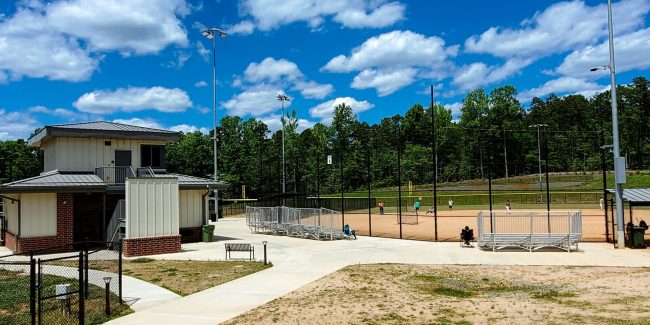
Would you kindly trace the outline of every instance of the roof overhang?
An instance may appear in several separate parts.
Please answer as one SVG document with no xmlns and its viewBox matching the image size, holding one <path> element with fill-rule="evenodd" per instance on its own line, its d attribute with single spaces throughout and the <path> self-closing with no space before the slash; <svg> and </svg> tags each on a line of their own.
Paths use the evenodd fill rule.
<svg viewBox="0 0 650 325">
<path fill-rule="evenodd" d="M 162 141 L 173 142 L 179 140 L 181 134 L 177 132 L 163 133 L 159 132 L 133 131 L 113 130 L 81 129 L 75 129 L 52 126 L 46 126 L 38 132 L 28 140 L 28 145 L 35 147 L 40 147 L 51 138 L 56 137 L 98 138 L 126 139 Z"/>
</svg>

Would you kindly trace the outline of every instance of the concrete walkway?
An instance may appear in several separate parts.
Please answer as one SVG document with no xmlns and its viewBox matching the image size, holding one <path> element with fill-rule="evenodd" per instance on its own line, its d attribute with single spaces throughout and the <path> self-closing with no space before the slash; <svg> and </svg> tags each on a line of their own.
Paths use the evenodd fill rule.
<svg viewBox="0 0 650 325">
<path fill-rule="evenodd" d="M 224 242 L 250 242 L 256 247 L 256 258 L 262 258 L 262 240 L 268 240 L 268 256 L 274 267 L 183 298 L 171 300 L 112 321 L 108 324 L 158 324 L 162 321 L 175 324 L 215 324 L 227 320 L 282 296 L 341 268 L 353 264 L 382 263 L 435 264 L 537 265 L 561 265 L 650 267 L 650 250 L 615 250 L 612 245 L 596 243 L 580 244 L 580 251 L 571 253 L 556 251 L 539 252 L 513 251 L 492 252 L 471 248 L 461 248 L 458 243 L 441 243 L 362 237 L 355 241 L 322 242 L 300 239 L 250 234 L 243 219 L 227 219 L 216 223 L 216 235 L 228 236 L 215 243 L 199 243 L 183 245 L 183 253 L 151 256 L 158 259 L 181 260 L 224 260 Z"/>
</svg>

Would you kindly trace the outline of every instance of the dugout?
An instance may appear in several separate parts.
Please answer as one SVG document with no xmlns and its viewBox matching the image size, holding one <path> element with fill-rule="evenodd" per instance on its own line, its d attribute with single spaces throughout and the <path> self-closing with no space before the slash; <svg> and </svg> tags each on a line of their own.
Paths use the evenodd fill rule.
<svg viewBox="0 0 650 325">
<path fill-rule="evenodd" d="M 634 207 L 650 207 L 650 189 L 623 189 L 623 216 L 624 223 L 630 222 L 634 222 Z M 611 241 L 616 243 L 616 239 L 615 236 L 616 232 L 615 189 L 608 189 L 605 191 L 606 195 L 605 217 L 606 225 L 606 237 L 608 242 L 610 242 L 610 230 L 611 232 Z M 650 220 L 646 220 L 647 223 Z M 626 214 L 626 209 L 627 211 L 627 217 Z M 638 224 L 639 222 L 634 223 Z"/>
</svg>

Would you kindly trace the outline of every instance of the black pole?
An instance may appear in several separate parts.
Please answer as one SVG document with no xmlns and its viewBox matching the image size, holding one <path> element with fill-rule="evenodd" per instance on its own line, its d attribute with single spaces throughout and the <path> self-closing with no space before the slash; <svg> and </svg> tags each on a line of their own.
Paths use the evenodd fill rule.
<svg viewBox="0 0 650 325">
<path fill-rule="evenodd" d="M 546 192 L 546 196 L 547 214 L 548 232 L 551 233 L 550 209 L 550 194 L 549 177 L 548 166 L 549 154 L 548 150 L 547 133 L 545 129 L 544 134 L 544 140 L 545 162 L 545 170 Z"/>
<path fill-rule="evenodd" d="M 266 242 L 262 243 L 265 245 L 263 245 L 264 251 L 264 265 L 267 265 L 267 244 Z"/>
<path fill-rule="evenodd" d="M 79 303 L 78 316 L 79 324 L 81 325 L 85 324 L 85 302 L 86 296 L 84 288 L 85 281 L 84 276 L 85 275 L 84 268 L 84 252 L 79 252 L 78 262 L 79 282 L 78 280 L 79 291 L 78 289 L 79 295 Z"/>
<path fill-rule="evenodd" d="M 435 241 L 438 241 L 438 235 L 437 212 L 437 148 L 436 133 L 435 112 L 433 92 L 433 87 L 432 84 L 430 88 L 431 98 L 431 107 L 432 129 L 432 151 L 433 173 L 433 190 L 434 228 L 434 235 Z"/>
<path fill-rule="evenodd" d="M 401 194 L 401 152 L 400 154 L 401 148 L 401 121 L 398 121 L 398 125 L 397 146 L 397 155 L 398 189 L 398 218 L 400 239 L 404 238 L 403 237 L 402 230 L 402 220 L 401 199 L 402 195 Z"/>
<path fill-rule="evenodd" d="M 110 284 L 109 282 L 105 282 L 105 315 L 108 317 L 110 317 Z"/>
<path fill-rule="evenodd" d="M 344 204 L 344 180 L 343 171 L 344 173 L 343 164 L 343 152 L 342 147 L 341 145 L 340 152 L 340 172 L 341 192 L 341 206 L 342 226 L 345 225 L 345 220 L 344 215 L 345 211 Z"/>
<path fill-rule="evenodd" d="M 605 223 L 605 227 L 606 241 L 609 242 L 609 236 L 608 217 L 607 213 L 608 208 L 607 195 L 607 188 L 605 155 L 604 140 L 604 133 L 601 129 L 600 134 L 600 139 L 601 145 L 600 152 L 600 156 L 602 172 L 603 196 L 602 195 Z M 602 123 L 602 118 L 601 121 Z"/>
<path fill-rule="evenodd" d="M 490 214 L 492 214 L 493 208 L 492 186 L 492 175 L 493 161 L 493 157 L 494 156 L 490 155 L 490 159 L 488 173 L 488 177 L 489 197 L 489 208 Z"/>
<path fill-rule="evenodd" d="M 368 194 L 368 198 L 367 202 L 368 206 L 368 218 L 369 232 L 369 236 L 372 236 L 371 227 L 372 229 L 372 224 L 371 211 L 372 207 L 371 202 L 371 175 L 370 154 L 370 150 L 369 145 L 370 144 L 366 143 L 367 169 L 367 176 Z"/>
<path fill-rule="evenodd" d="M 317 153 L 317 199 L 317 203 L 319 210 L 322 206 L 321 205 L 321 197 L 320 199 L 321 190 L 320 185 L 321 187 L 320 181 L 321 183 L 320 169 L 320 165 L 321 153 Z"/>
<path fill-rule="evenodd" d="M 33 254 L 30 254 L 30 308 L 31 324 L 34 325 L 36 324 L 36 261 L 33 256 Z"/>
<path fill-rule="evenodd" d="M 85 253 L 84 266 L 84 278 L 85 282 L 84 286 L 85 294 L 86 299 L 89 295 L 89 287 L 88 283 L 89 279 L 88 273 L 89 267 L 88 263 L 89 261 L 89 252 L 88 243 L 85 243 L 85 250 L 84 255 Z"/>
</svg>

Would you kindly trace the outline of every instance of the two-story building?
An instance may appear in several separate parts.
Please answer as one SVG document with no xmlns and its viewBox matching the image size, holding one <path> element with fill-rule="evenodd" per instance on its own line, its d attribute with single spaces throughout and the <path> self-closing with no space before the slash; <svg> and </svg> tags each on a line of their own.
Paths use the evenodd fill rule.
<svg viewBox="0 0 650 325">
<path fill-rule="evenodd" d="M 209 179 L 177 174 L 167 173 L 165 161 L 165 144 L 178 140 L 181 133 L 169 131 L 101 121 L 84 123 L 46 126 L 29 139 L 28 144 L 42 150 L 44 171 L 38 176 L 0 185 L 0 198 L 4 200 L 4 213 L 6 220 L 6 246 L 16 252 L 24 252 L 82 241 L 112 241 L 123 239 L 125 256 L 145 255 L 180 251 L 181 241 L 199 241 L 201 233 L 201 226 L 208 223 L 208 198 L 213 192 L 227 188 L 227 184 Z"/>
</svg>

